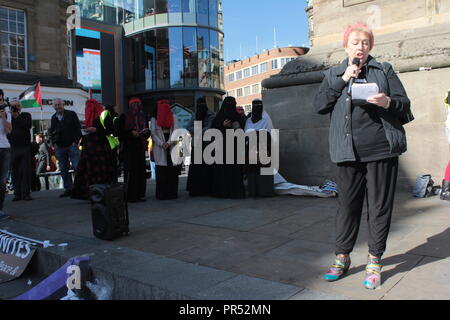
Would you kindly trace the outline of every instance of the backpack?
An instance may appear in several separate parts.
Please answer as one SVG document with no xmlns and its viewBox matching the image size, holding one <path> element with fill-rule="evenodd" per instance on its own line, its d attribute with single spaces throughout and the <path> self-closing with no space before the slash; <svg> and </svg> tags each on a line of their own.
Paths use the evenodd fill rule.
<svg viewBox="0 0 450 320">
<path fill-rule="evenodd" d="M 426 174 L 424 175 L 419 175 L 417 176 L 415 185 L 413 189 L 413 195 L 414 197 L 423 198 L 433 195 L 432 191 L 434 182 L 431 178 L 431 174 Z"/>
</svg>

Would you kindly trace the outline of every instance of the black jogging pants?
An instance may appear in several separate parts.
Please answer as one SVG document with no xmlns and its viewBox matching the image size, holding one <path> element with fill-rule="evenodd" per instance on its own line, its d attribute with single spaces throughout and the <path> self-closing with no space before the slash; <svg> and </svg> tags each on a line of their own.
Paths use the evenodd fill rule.
<svg viewBox="0 0 450 320">
<path fill-rule="evenodd" d="M 369 234 L 369 253 L 374 256 L 381 257 L 386 248 L 386 244 L 391 222 L 398 169 L 398 157 L 394 157 L 371 162 L 347 162 L 338 164 L 337 183 L 339 207 L 335 220 L 336 234 L 336 255 L 341 254 L 348 254 L 352 251 L 357 239 L 363 208 L 365 196 L 367 199 L 368 213 L 367 218 Z"/>
</svg>

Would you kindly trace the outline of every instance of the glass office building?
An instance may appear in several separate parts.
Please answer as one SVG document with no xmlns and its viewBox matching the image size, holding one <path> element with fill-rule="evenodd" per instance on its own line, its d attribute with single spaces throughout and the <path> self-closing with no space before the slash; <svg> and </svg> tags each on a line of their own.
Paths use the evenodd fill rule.
<svg viewBox="0 0 450 320">
<path fill-rule="evenodd" d="M 223 76 L 223 42 L 221 0 L 80 0 L 75 2 L 79 6 L 82 18 L 99 22 L 105 25 L 122 25 L 124 32 L 123 54 L 125 97 L 140 96 L 144 101 L 165 98 L 170 100 L 172 104 L 178 104 L 184 107 L 193 108 L 195 99 L 201 96 L 206 96 L 210 106 L 217 110 L 219 102 L 225 94 Z"/>
</svg>

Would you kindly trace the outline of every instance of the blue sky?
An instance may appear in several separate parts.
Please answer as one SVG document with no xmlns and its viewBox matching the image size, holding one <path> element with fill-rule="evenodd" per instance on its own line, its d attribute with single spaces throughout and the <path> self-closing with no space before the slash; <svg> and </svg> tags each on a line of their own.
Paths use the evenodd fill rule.
<svg viewBox="0 0 450 320">
<path fill-rule="evenodd" d="M 306 5 L 306 0 L 223 0 L 223 19 L 224 17 L 223 30 L 225 35 L 224 46 L 225 61 L 252 56 L 256 53 L 258 37 L 258 47 L 260 53 L 264 49 L 270 49 L 274 47 L 274 27 L 276 30 L 276 42 L 278 47 L 293 46 L 300 46 L 304 45 L 309 46 L 307 16 L 305 11 Z"/>
</svg>

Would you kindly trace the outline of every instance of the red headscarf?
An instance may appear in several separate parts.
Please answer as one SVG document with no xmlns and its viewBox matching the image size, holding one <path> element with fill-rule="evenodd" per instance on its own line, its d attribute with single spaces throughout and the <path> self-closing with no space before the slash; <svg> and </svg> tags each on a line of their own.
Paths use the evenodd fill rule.
<svg viewBox="0 0 450 320">
<path fill-rule="evenodd" d="M 157 109 L 157 125 L 161 127 L 172 127 L 174 123 L 172 110 L 171 109 L 169 105 L 169 101 L 167 100 L 159 100 L 157 104 L 158 104 Z"/>
<path fill-rule="evenodd" d="M 85 108 L 85 118 L 84 125 L 87 127 L 92 127 L 93 121 L 98 117 L 99 117 L 104 110 L 97 100 L 93 99 L 90 99 L 86 101 Z"/>
<path fill-rule="evenodd" d="M 126 113 L 125 129 L 130 131 L 133 130 L 139 132 L 145 128 L 145 119 L 142 113 L 142 103 L 140 99 L 136 97 L 134 97 L 130 99 L 128 109 Z"/>
</svg>

